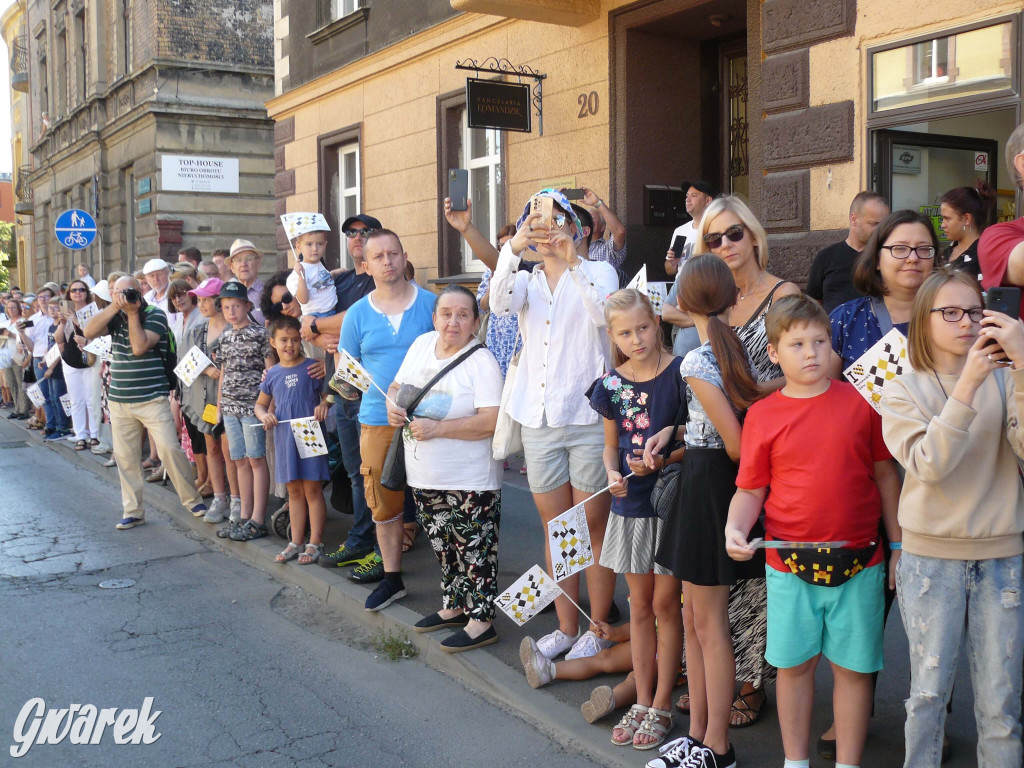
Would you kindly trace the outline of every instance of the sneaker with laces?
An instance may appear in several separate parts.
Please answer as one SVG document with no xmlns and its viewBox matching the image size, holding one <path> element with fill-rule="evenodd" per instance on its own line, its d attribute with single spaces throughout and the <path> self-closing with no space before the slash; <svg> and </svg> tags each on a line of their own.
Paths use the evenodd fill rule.
<svg viewBox="0 0 1024 768">
<path fill-rule="evenodd" d="M 535 651 L 528 659 L 524 667 L 524 671 L 529 685 L 535 689 L 546 685 L 551 682 L 554 677 L 554 663 L 539 651 Z"/>
<path fill-rule="evenodd" d="M 381 556 L 374 552 L 361 560 L 358 566 L 352 570 L 348 577 L 352 581 L 358 583 L 372 583 L 381 581 L 384 577 L 384 566 Z"/>
<path fill-rule="evenodd" d="M 644 768 L 679 768 L 692 750 L 703 745 L 688 736 L 684 736 L 663 744 L 659 749 L 659 756 L 647 762 Z"/>
<path fill-rule="evenodd" d="M 570 651 L 566 654 L 565 659 L 570 660 L 586 658 L 593 656 L 612 645 L 611 641 L 605 640 L 598 637 L 591 631 L 587 631 L 574 643 Z"/>
<path fill-rule="evenodd" d="M 212 524 L 222 523 L 225 519 L 225 513 L 229 508 L 229 502 L 225 499 L 215 497 L 208 510 L 203 518 L 204 522 Z"/>
<path fill-rule="evenodd" d="M 736 762 L 734 749 L 731 744 L 726 754 L 718 754 L 705 745 L 697 743 L 691 748 L 689 754 L 680 765 L 680 768 L 735 768 Z"/>
<path fill-rule="evenodd" d="M 373 553 L 373 548 L 361 549 L 354 549 L 349 547 L 344 542 L 335 552 L 323 555 L 319 559 L 318 564 L 326 568 L 335 568 L 360 562 Z"/>
<path fill-rule="evenodd" d="M 365 610 L 369 612 L 376 612 L 382 610 L 387 607 L 395 601 L 407 595 L 407 593 L 405 589 L 384 578 L 380 582 L 367 599 L 364 606 Z"/>
<path fill-rule="evenodd" d="M 552 632 L 540 638 L 536 643 L 538 651 L 548 659 L 553 659 L 557 656 L 573 648 L 573 647 L 579 636 L 569 636 L 557 629 Z"/>
</svg>

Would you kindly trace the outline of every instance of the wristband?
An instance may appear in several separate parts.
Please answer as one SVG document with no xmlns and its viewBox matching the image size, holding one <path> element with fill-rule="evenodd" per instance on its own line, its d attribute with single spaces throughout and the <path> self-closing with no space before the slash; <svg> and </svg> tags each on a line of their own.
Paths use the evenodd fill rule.
<svg viewBox="0 0 1024 768">
<path fill-rule="evenodd" d="M 889 549 L 895 551 L 902 550 L 902 542 L 895 542 L 889 542 Z"/>
</svg>

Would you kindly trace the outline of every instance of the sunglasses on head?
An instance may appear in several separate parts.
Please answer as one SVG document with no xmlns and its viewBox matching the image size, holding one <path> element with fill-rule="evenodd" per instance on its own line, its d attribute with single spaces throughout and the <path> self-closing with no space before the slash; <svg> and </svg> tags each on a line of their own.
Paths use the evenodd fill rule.
<svg viewBox="0 0 1024 768">
<path fill-rule="evenodd" d="M 279 313 L 283 311 L 284 305 L 290 304 L 294 301 L 294 297 L 291 293 L 286 291 L 282 296 L 280 301 L 272 303 L 272 309 L 275 313 Z"/>
<path fill-rule="evenodd" d="M 722 246 L 723 242 L 723 238 L 731 242 L 736 243 L 742 241 L 745 235 L 745 228 L 743 224 L 737 224 L 727 228 L 723 233 L 709 233 L 704 236 L 704 241 L 707 246 L 712 249 L 716 249 Z"/>
<path fill-rule="evenodd" d="M 365 239 L 369 237 L 375 230 L 367 228 L 365 229 L 350 229 L 343 232 L 348 239 L 353 239 L 357 237 L 360 237 Z"/>
</svg>

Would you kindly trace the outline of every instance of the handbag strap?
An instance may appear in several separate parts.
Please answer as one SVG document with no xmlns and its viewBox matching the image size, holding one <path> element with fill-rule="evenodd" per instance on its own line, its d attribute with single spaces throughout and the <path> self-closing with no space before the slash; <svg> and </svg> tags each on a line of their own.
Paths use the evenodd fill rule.
<svg viewBox="0 0 1024 768">
<path fill-rule="evenodd" d="M 406 408 L 406 413 L 411 417 L 420 402 L 430 389 L 433 386 L 444 376 L 459 365 L 479 349 L 484 347 L 480 344 L 474 344 L 470 350 L 460 356 L 443 368 L 423 387 Z"/>
<path fill-rule="evenodd" d="M 761 303 L 750 316 L 746 322 L 741 326 L 741 330 L 746 329 L 751 323 L 757 319 L 772 301 L 775 292 L 786 280 L 779 280 L 771 289 Z"/>
<path fill-rule="evenodd" d="M 882 299 L 873 296 L 870 301 L 874 313 L 879 322 L 881 333 L 883 337 L 894 328 L 889 312 Z"/>
<path fill-rule="evenodd" d="M 670 455 L 677 449 L 680 444 L 686 441 L 676 439 L 679 428 L 686 420 L 688 416 L 688 408 L 684 393 L 684 397 L 680 404 L 672 434 L 672 438 L 662 451 L 662 454 L 667 461 Z"/>
</svg>

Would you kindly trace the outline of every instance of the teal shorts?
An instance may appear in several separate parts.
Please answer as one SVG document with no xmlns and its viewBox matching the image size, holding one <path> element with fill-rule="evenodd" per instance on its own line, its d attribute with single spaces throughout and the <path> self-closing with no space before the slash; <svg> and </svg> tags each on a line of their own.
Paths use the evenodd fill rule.
<svg viewBox="0 0 1024 768">
<path fill-rule="evenodd" d="M 842 585 L 831 587 L 808 584 L 794 574 L 767 567 L 767 643 L 765 657 L 769 664 L 779 668 L 795 667 L 821 654 L 837 666 L 860 673 L 870 673 L 883 669 L 884 583 L 884 568 L 879 564 L 865 569 Z"/>
</svg>

